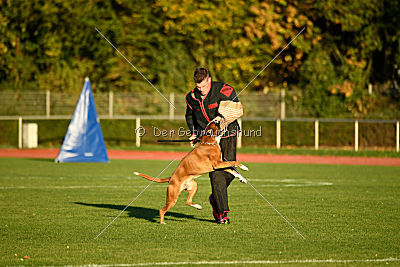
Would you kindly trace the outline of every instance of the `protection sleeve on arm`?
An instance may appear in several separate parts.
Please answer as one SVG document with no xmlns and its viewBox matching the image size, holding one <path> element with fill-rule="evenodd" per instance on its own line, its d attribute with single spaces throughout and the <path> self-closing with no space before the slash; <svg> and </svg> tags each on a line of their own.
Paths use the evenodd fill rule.
<svg viewBox="0 0 400 267">
<path fill-rule="evenodd" d="M 226 84 L 222 87 L 222 88 L 220 92 L 220 102 L 218 110 L 218 113 L 222 115 L 225 121 L 226 126 L 228 125 L 243 115 L 243 108 L 235 92 L 232 87 Z"/>
<path fill-rule="evenodd" d="M 242 105 L 240 102 L 222 101 L 221 100 L 218 111 L 224 118 L 226 124 L 228 125 L 243 115 L 243 110 Z"/>
</svg>

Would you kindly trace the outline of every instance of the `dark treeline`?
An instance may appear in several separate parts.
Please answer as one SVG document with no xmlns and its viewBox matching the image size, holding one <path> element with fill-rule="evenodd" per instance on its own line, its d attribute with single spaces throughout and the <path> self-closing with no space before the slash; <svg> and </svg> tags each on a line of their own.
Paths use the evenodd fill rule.
<svg viewBox="0 0 400 267">
<path fill-rule="evenodd" d="M 400 20 L 400 6 L 397 0 L 362 0 L 358 1 L 324 0 L 228 1 L 160 0 L 142 1 L 102 0 L 66 0 L 36 1 L 0 0 L 0 89 L 5 90 L 29 90 L 75 92 L 81 90 L 84 76 L 90 76 L 95 91 L 134 91 L 149 92 L 154 90 L 113 49 L 96 31 L 95 26 L 103 33 L 163 92 L 184 92 L 193 87 L 192 74 L 195 66 L 204 66 L 210 69 L 216 80 L 224 80 L 240 90 L 305 26 L 304 32 L 245 90 L 266 92 L 282 88 L 299 93 L 293 99 L 307 108 L 310 116 L 335 116 L 345 113 L 361 116 L 385 112 L 385 107 L 399 110 Z M 368 84 L 372 84 L 373 94 L 368 93 Z"/>
</svg>

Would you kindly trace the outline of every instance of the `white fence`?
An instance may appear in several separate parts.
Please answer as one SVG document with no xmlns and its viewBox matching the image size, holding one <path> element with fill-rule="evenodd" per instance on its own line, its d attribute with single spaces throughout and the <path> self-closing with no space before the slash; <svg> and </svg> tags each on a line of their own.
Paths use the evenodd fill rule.
<svg viewBox="0 0 400 267">
<path fill-rule="evenodd" d="M 244 117 L 244 118 L 239 119 L 239 124 L 242 125 L 247 121 L 270 122 L 275 122 L 276 128 L 275 138 L 276 142 L 275 145 L 278 150 L 282 147 L 282 130 L 282 122 L 312 122 L 314 125 L 314 132 L 307 133 L 310 135 L 314 135 L 314 149 L 317 150 L 320 148 L 320 128 L 319 126 L 321 122 L 338 123 L 352 123 L 354 126 L 354 150 L 359 151 L 359 140 L 360 132 L 359 123 L 392 124 L 395 126 L 395 136 L 392 137 L 395 141 L 395 150 L 399 152 L 400 135 L 399 137 L 400 129 L 399 121 L 395 120 L 369 120 L 343 119 L 321 118 L 311 119 L 313 118 L 287 118 L 283 119 L 260 117 L 248 118 Z M 185 120 L 183 115 L 171 117 L 170 115 L 144 115 L 140 116 L 128 115 L 100 115 L 99 120 L 136 120 L 135 129 L 141 128 L 141 122 L 144 120 L 176 120 Z M 41 116 L 0 116 L 0 121 L 11 120 L 18 121 L 18 147 L 22 149 L 23 123 L 24 120 L 71 120 L 71 115 L 65 115 L 51 116 L 43 115 Z M 135 136 L 135 142 L 137 147 L 141 147 L 141 135 L 136 133 Z M 244 135 L 239 135 L 238 143 L 238 147 L 242 147 Z"/>
<path fill-rule="evenodd" d="M 291 96 L 282 89 L 279 93 L 275 91 L 267 93 L 246 92 L 240 95 L 240 99 L 244 106 L 244 117 L 239 121 L 246 129 L 246 121 L 274 122 L 276 130 L 274 134 L 276 148 L 280 149 L 284 144 L 283 135 L 287 130 L 283 125 L 287 122 L 293 122 L 314 123 L 313 130 L 305 133 L 308 137 L 314 136 L 314 147 L 317 151 L 320 147 L 321 133 L 321 123 L 329 122 L 334 123 L 349 123 L 354 124 L 353 141 L 355 151 L 360 150 L 360 134 L 366 133 L 361 130 L 359 124 L 375 123 L 382 124 L 392 124 L 395 128 L 395 133 L 390 129 L 389 138 L 396 141 L 392 143 L 399 152 L 399 120 L 378 120 L 315 118 L 296 118 L 303 115 L 291 104 L 286 103 Z M 178 94 L 170 93 L 168 96 L 170 104 L 157 94 L 153 94 L 126 92 L 94 92 L 97 111 L 101 120 L 136 120 L 136 128 L 140 127 L 143 120 L 184 120 L 186 105 L 184 94 Z M 7 91 L 0 91 L 0 121 L 11 120 L 18 121 L 18 147 L 22 147 L 22 136 L 23 120 L 70 120 L 80 93 L 75 94 L 54 92 L 41 92 L 23 91 L 19 92 Z M 239 147 L 246 143 L 246 136 L 240 136 L 238 143 Z M 141 138 L 137 135 L 134 140 L 137 146 L 141 146 Z"/>
</svg>

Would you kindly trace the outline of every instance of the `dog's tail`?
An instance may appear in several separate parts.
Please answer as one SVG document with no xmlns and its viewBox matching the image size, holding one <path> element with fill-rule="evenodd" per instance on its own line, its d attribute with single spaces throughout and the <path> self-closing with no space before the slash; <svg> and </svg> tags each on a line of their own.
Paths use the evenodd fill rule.
<svg viewBox="0 0 400 267">
<path fill-rule="evenodd" d="M 142 177 L 148 180 L 153 181 L 159 183 L 164 183 L 169 182 L 170 178 L 171 177 L 165 178 L 155 178 L 142 173 L 136 172 L 134 172 L 134 174 Z"/>
</svg>

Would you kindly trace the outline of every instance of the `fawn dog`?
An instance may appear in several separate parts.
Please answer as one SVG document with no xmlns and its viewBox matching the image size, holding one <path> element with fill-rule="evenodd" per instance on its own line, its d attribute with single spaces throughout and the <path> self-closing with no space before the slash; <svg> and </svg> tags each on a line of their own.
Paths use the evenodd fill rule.
<svg viewBox="0 0 400 267">
<path fill-rule="evenodd" d="M 197 183 L 194 179 L 206 173 L 211 172 L 217 169 L 223 169 L 239 179 L 243 183 L 247 183 L 247 180 L 237 172 L 230 167 L 238 167 L 247 171 L 247 167 L 237 161 L 221 161 L 221 150 L 219 144 L 221 138 L 220 131 L 219 122 L 211 121 L 207 126 L 201 138 L 198 146 L 196 147 L 183 158 L 176 169 L 170 177 L 166 178 L 155 178 L 135 171 L 134 174 L 142 177 L 148 180 L 160 183 L 164 183 L 169 182 L 167 193 L 166 204 L 159 212 L 161 224 L 165 224 L 164 219 L 165 213 L 174 206 L 180 194 L 183 190 L 188 191 L 189 194 L 185 204 L 199 209 L 203 209 L 200 205 L 192 202 L 198 188 Z"/>
</svg>

